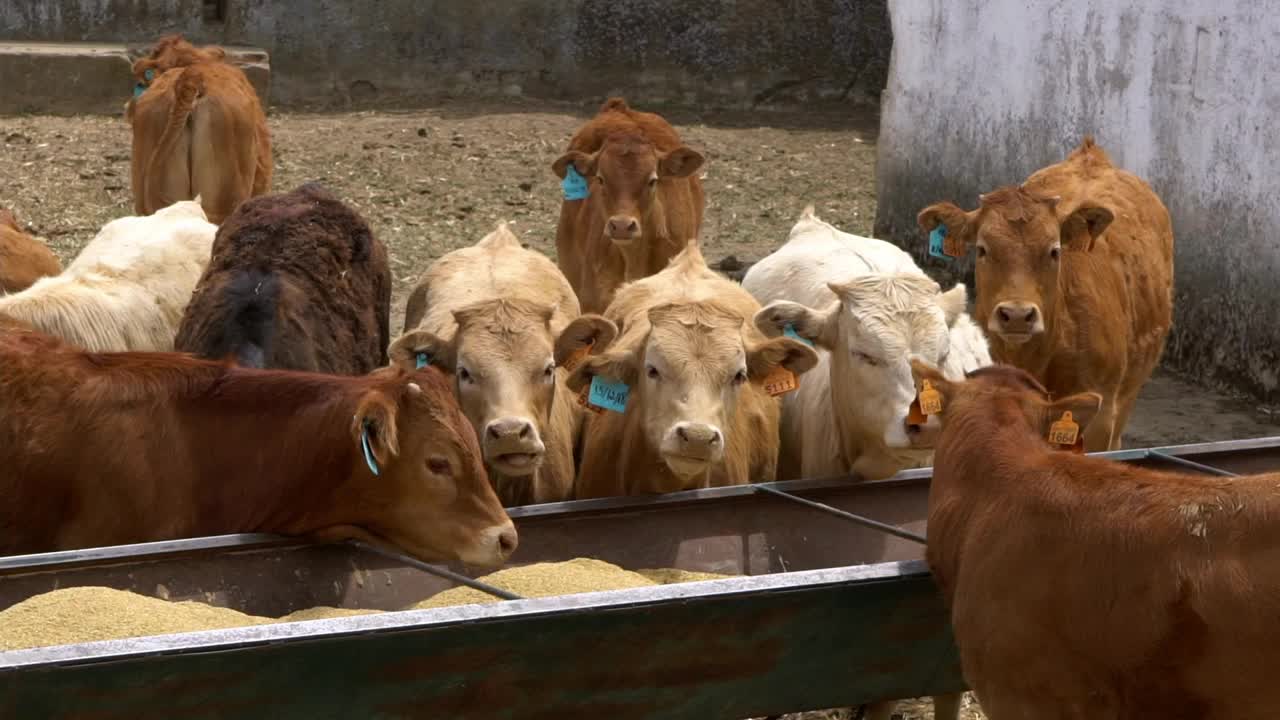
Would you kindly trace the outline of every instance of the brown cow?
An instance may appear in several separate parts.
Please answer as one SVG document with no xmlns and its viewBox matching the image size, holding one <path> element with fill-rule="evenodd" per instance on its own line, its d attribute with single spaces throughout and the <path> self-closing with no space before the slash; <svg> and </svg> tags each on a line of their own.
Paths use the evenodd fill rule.
<svg viewBox="0 0 1280 720">
<path fill-rule="evenodd" d="M 676 131 L 658 114 L 633 111 L 622 98 L 612 98 L 573 136 L 567 152 L 553 163 L 553 172 L 564 181 L 564 196 L 556 238 L 557 262 L 577 294 L 584 312 L 604 312 L 619 285 L 657 273 L 700 231 L 705 202 L 701 180 L 694 174 L 704 163 L 703 155 L 683 145 Z M 574 191 L 574 184 L 589 195 L 584 199 Z"/>
<path fill-rule="evenodd" d="M 405 334 L 394 342 L 389 355 L 398 362 L 428 362 L 454 375 L 459 402 L 480 439 L 489 473 L 501 500 L 508 506 L 568 500 L 572 497 L 575 469 L 574 453 L 583 415 L 553 357 L 555 343 L 570 321 L 579 316 L 578 301 L 564 276 L 544 254 L 522 248 L 519 239 L 503 224 L 475 245 L 447 253 L 428 269 L 411 295 L 406 308 Z M 593 330 L 602 346 L 613 340 L 613 325 L 601 320 Z"/>
<path fill-rule="evenodd" d="M 58 275 L 62 270 L 59 260 L 46 245 L 22 230 L 11 211 L 0 209 L 0 294 L 21 292 L 40 278 Z"/>
<path fill-rule="evenodd" d="M 0 335 L 0 508 L 0 556 L 228 533 L 267 532 L 329 540 L 356 539 L 397 547 L 426 561 L 457 560 L 478 565 L 500 565 L 516 546 L 516 533 L 487 480 L 475 437 L 439 370 L 392 367 L 359 377 L 238 368 L 174 353 L 88 353 L 47 335 L 14 328 Z"/>
<path fill-rule="evenodd" d="M 291 192 L 255 198 L 243 203 L 219 229 L 212 248 L 212 257 L 187 306 L 175 338 L 175 349 L 215 360 L 233 356 L 240 365 L 361 375 L 387 363 L 391 282 L 387 251 L 359 214 L 318 185 L 309 183 Z"/>
<path fill-rule="evenodd" d="M 777 467 L 780 403 L 762 385 L 780 372 L 800 375 L 818 363 L 816 351 L 800 341 L 785 337 L 767 339 L 751 321 L 761 306 L 741 286 L 708 269 L 694 240 L 663 272 L 621 287 L 603 319 L 623 330 L 607 348 L 595 332 L 603 318 L 587 314 L 571 323 L 557 342 L 556 358 L 569 358 L 589 347 L 592 351 L 571 374 L 567 384 L 576 392 L 588 391 L 593 383 L 623 383 L 631 394 L 620 402 L 622 412 L 608 410 L 587 417 L 576 491 L 577 498 L 656 493 L 775 480 Z"/>
<path fill-rule="evenodd" d="M 132 71 L 136 79 L 135 96 L 126 104 L 126 116 L 132 127 L 132 189 L 136 214 L 145 215 L 175 202 L 200 196 L 210 221 L 219 225 L 243 200 L 269 192 L 273 170 L 272 151 L 265 116 L 256 91 L 241 69 L 225 61 L 226 52 L 218 47 L 195 48 L 178 34 L 160 38 L 148 56 L 135 61 Z"/>
<path fill-rule="evenodd" d="M 966 381 L 950 382 L 933 368 L 916 362 L 912 367 L 918 381 L 928 379 L 941 394 L 941 430 L 929 499 L 927 560 L 949 607 L 965 676 L 991 720 L 1051 718 L 1159 718 L 1163 720 L 1260 720 L 1275 717 L 1280 697 L 1273 670 L 1280 660 L 1280 576 L 1276 572 L 1280 534 L 1280 473 L 1230 479 L 1158 471 L 1052 449 L 1045 438 L 1068 410 L 1076 426 L 1087 427 L 1103 401 L 1095 392 L 1053 399 L 1034 377 L 1008 365 L 973 370 Z"/>
<path fill-rule="evenodd" d="M 1087 451 L 1117 449 L 1139 391 L 1159 361 L 1172 320 L 1173 238 L 1169 213 L 1150 187 L 1135 175 L 1114 167 L 1106 153 L 1088 137 L 1065 161 L 1040 170 L 1019 187 L 1006 187 L 982 196 L 979 209 L 967 213 L 951 203 L 939 203 L 922 210 L 917 220 L 926 233 L 943 223 L 949 241 L 977 247 L 975 316 L 985 321 L 994 360 L 1024 368 L 1058 395 L 1094 390 L 1105 398 L 1100 416 L 1084 438 Z"/>
</svg>

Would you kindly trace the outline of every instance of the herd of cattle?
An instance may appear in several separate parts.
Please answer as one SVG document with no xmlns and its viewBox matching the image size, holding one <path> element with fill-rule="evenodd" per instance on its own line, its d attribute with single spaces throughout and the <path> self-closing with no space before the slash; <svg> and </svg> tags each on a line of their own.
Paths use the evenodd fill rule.
<svg viewBox="0 0 1280 720">
<path fill-rule="evenodd" d="M 1259 568 L 1276 546 L 1265 529 L 1276 515 L 1275 478 L 1232 482 L 1122 467 L 1078 453 L 1118 448 L 1138 392 L 1158 362 L 1172 318 L 1173 235 L 1168 211 L 1145 182 L 1115 166 L 1089 137 L 1063 161 L 985 195 L 970 212 L 946 202 L 925 208 L 917 218 L 937 256 L 976 255 L 975 314 L 962 284 L 945 291 L 895 245 L 842 232 L 806 208 L 779 249 L 753 266 L 739 285 L 707 267 L 697 242 L 705 203 L 699 172 L 705 161 L 662 118 L 612 98 L 576 133 L 552 168 L 563 190 L 554 261 L 523 246 L 505 226 L 423 268 L 398 337 L 391 337 L 388 251 L 355 210 L 314 184 L 270 195 L 271 149 L 260 104 L 247 80 L 217 51 L 167 37 L 133 67 L 139 85 L 126 113 L 132 125 L 135 216 L 113 220 L 65 269 L 6 212 L 0 220 L 0 555 L 234 532 L 269 532 L 390 543 L 424 559 L 500 565 L 518 544 L 504 506 L 852 473 L 873 479 L 937 461 L 930 501 L 928 560 L 950 606 L 967 677 L 992 718 L 1072 717 L 1253 718 L 1280 707 L 1262 659 L 1276 659 L 1277 584 Z M 938 698 L 939 717 L 955 718 L 957 698 Z"/>
</svg>

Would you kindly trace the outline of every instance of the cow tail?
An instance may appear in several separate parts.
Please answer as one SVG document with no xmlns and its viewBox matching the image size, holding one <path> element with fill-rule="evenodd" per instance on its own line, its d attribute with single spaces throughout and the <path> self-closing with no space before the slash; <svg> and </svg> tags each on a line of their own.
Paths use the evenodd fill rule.
<svg viewBox="0 0 1280 720">
<path fill-rule="evenodd" d="M 146 191 L 144 197 L 149 205 L 153 199 L 150 194 L 150 185 L 153 180 L 159 178 L 163 168 L 163 163 L 169 159 L 187 123 L 197 100 L 203 89 L 203 83 L 198 75 L 184 70 L 174 84 L 174 99 L 165 128 L 149 160 L 144 180 Z M 161 208 L 166 203 L 162 203 L 152 208 L 152 212 Z"/>
</svg>

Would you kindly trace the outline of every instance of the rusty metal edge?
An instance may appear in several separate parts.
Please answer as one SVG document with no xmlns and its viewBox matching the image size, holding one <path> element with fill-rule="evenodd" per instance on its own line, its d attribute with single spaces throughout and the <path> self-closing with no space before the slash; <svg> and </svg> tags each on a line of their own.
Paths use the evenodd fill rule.
<svg viewBox="0 0 1280 720">
<path fill-rule="evenodd" d="M 228 651 L 296 641 L 358 637 L 384 633 L 423 631 L 443 627 L 677 603 L 693 599 L 725 599 L 864 583 L 884 582 L 930 575 L 925 561 L 913 560 L 751 576 L 485 604 L 395 612 L 103 641 L 0 652 L 0 676 L 35 669 L 109 663 L 149 657 Z"/>
</svg>

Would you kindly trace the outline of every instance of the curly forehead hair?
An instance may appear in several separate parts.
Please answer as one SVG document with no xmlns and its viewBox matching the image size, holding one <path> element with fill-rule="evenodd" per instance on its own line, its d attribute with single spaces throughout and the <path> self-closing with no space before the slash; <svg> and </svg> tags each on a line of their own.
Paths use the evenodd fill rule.
<svg viewBox="0 0 1280 720">
<path fill-rule="evenodd" d="M 148 69 L 154 69 L 161 73 L 172 68 L 187 66 L 203 62 L 217 62 L 225 59 L 226 53 L 221 47 L 213 46 L 197 48 L 189 42 L 180 34 L 162 36 L 153 46 L 147 56 L 136 61 L 133 65 L 133 73 L 140 76 Z"/>
</svg>

